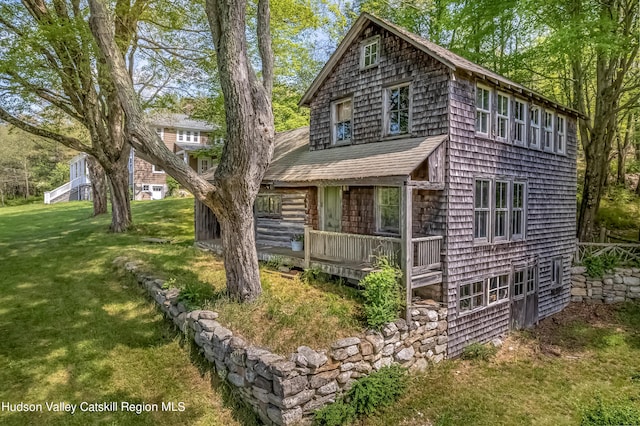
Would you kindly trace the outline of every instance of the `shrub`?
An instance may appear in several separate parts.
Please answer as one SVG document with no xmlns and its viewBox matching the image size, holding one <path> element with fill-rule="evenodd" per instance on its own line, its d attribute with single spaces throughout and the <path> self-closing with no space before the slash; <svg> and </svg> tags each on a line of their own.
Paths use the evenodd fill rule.
<svg viewBox="0 0 640 426">
<path fill-rule="evenodd" d="M 355 382 L 351 389 L 338 401 L 315 412 L 315 424 L 326 426 L 338 426 L 354 420 L 357 416 L 370 415 L 376 412 L 379 408 L 393 404 L 404 392 L 407 386 L 407 379 L 406 370 L 397 365 L 385 367 Z"/>
<path fill-rule="evenodd" d="M 586 256 L 581 263 L 585 266 L 587 275 L 594 278 L 602 277 L 604 273 L 609 272 L 619 265 L 620 261 L 619 257 L 614 253 L 605 253 L 600 255 Z"/>
<path fill-rule="evenodd" d="M 475 342 L 471 344 L 463 349 L 461 356 L 462 359 L 469 360 L 480 360 L 487 361 L 493 357 L 497 353 L 498 349 L 492 345 L 487 345 Z"/>
<path fill-rule="evenodd" d="M 629 402 L 615 401 L 617 402 L 603 402 L 601 398 L 597 398 L 595 406 L 589 407 L 583 411 L 580 426 L 584 426 L 627 425 L 640 425 L 640 410 Z"/>
<path fill-rule="evenodd" d="M 215 295 L 213 289 L 208 283 L 194 282 L 190 282 L 180 289 L 178 300 L 184 303 L 189 309 L 200 308 L 209 300 Z"/>
<path fill-rule="evenodd" d="M 179 183 L 172 177 L 171 176 L 167 176 L 166 181 L 168 188 L 168 195 L 171 196 L 176 196 L 180 187 Z"/>
<path fill-rule="evenodd" d="M 372 272 L 360 281 L 360 285 L 364 287 L 363 295 L 364 297 L 364 310 L 368 326 L 374 329 L 379 329 L 385 324 L 397 319 L 403 304 L 399 283 L 399 279 L 401 272 L 390 264 L 386 259 L 379 259 L 378 264 L 379 270 Z"/>
</svg>

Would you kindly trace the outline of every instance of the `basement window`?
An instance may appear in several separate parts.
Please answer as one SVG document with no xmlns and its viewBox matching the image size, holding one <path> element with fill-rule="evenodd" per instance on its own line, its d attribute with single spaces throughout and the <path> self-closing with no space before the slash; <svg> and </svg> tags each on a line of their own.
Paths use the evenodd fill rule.
<svg viewBox="0 0 640 426">
<path fill-rule="evenodd" d="M 462 313 L 474 310 L 480 307 L 484 306 L 485 299 L 484 294 L 485 280 L 482 280 L 471 283 L 459 285 L 459 313 Z"/>
</svg>

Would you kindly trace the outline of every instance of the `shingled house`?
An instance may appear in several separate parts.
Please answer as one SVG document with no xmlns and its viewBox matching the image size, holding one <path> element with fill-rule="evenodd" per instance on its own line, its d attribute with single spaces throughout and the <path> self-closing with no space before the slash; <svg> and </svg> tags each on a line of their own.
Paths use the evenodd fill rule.
<svg viewBox="0 0 640 426">
<path fill-rule="evenodd" d="M 455 356 L 471 342 L 488 340 L 513 328 L 525 328 L 562 309 L 570 299 L 570 265 L 575 246 L 576 198 L 576 112 L 399 27 L 365 13 L 356 22 L 299 103 L 310 108 L 310 127 L 277 134 L 275 153 L 255 205 L 258 252 L 262 260 L 278 255 L 293 265 L 316 268 L 355 280 L 367 273 L 375 256 L 385 255 L 402 266 L 408 305 L 420 298 L 433 299 L 448 308 L 448 356 Z M 196 233 L 199 243 L 221 251 L 215 220 L 202 204 L 196 207 Z M 292 252 L 289 242 L 295 234 L 304 234 L 304 252 Z"/>
</svg>

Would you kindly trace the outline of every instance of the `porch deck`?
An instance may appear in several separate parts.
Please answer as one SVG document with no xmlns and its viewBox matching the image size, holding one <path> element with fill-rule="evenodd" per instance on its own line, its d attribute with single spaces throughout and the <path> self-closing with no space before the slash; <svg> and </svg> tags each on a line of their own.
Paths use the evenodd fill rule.
<svg viewBox="0 0 640 426">
<path fill-rule="evenodd" d="M 350 262 L 316 258 L 311 258 L 309 267 L 318 269 L 325 273 L 355 280 L 360 280 L 375 268 L 369 263 L 363 262 Z M 299 268 L 305 268 L 304 251 L 293 252 L 290 248 L 269 245 L 257 244 L 257 254 L 260 261 L 280 260 L 283 264 Z M 196 242 L 196 246 L 202 249 L 210 251 L 219 255 L 223 254 L 222 239 L 216 239 Z"/>
</svg>

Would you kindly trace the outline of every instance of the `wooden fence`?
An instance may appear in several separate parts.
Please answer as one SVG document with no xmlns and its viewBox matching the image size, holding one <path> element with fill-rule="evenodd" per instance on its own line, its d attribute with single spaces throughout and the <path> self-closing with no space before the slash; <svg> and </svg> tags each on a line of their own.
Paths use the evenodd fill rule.
<svg viewBox="0 0 640 426">
<path fill-rule="evenodd" d="M 375 261 L 375 257 L 385 257 L 395 264 L 399 264 L 401 252 L 401 239 L 398 238 L 320 231 L 305 229 L 305 245 L 309 253 L 305 253 L 305 257 L 332 260 L 345 263 L 371 263 Z"/>
<path fill-rule="evenodd" d="M 586 257 L 596 257 L 606 255 L 611 255 L 616 256 L 621 265 L 632 263 L 632 264 L 636 264 L 640 263 L 640 244 L 625 244 L 603 243 L 585 243 L 579 242 L 577 245 L 574 261 L 574 263 L 580 265 Z"/>
</svg>

